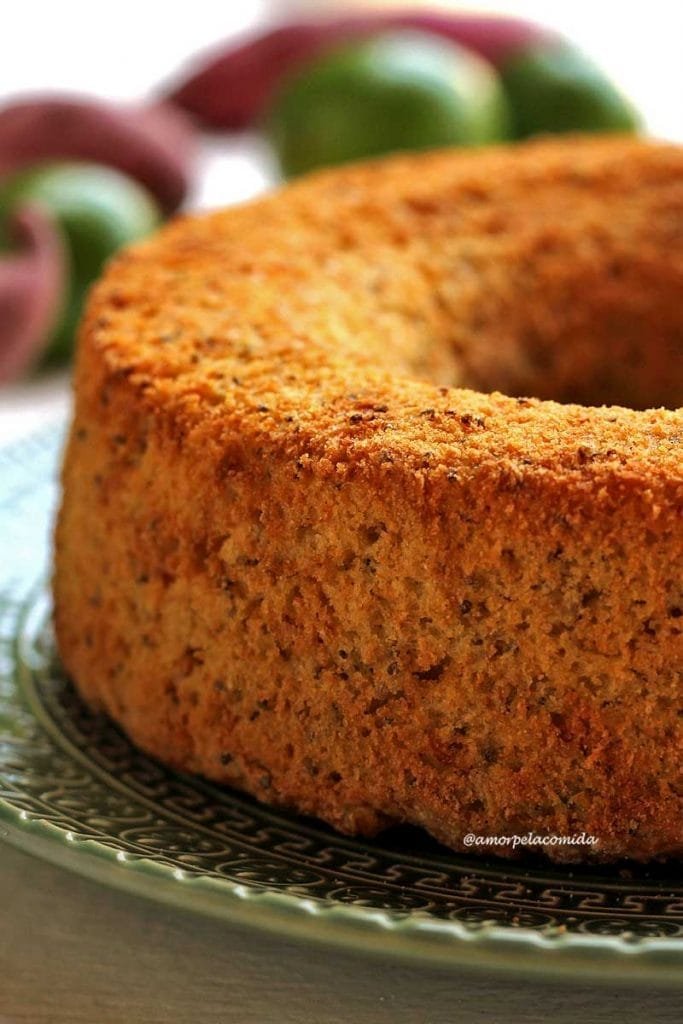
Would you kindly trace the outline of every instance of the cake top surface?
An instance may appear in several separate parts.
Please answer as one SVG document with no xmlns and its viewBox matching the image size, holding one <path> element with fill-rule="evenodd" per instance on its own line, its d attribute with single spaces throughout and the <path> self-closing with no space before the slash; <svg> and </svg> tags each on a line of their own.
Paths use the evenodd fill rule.
<svg viewBox="0 0 683 1024">
<path fill-rule="evenodd" d="M 595 140 L 570 138 L 467 153 L 449 151 L 399 157 L 317 174 L 246 205 L 177 220 L 153 238 L 120 254 L 93 292 L 81 334 L 76 393 L 123 386 L 151 413 L 171 418 L 180 432 L 197 431 L 214 440 L 278 446 L 300 460 L 323 460 L 333 466 L 409 464 L 416 473 L 449 475 L 504 464 L 510 474 L 538 471 L 601 474 L 683 483 L 680 453 L 683 409 L 625 408 L 613 402 L 623 394 L 633 406 L 680 405 L 683 391 L 683 319 L 679 301 L 683 272 L 683 152 L 676 147 L 620 138 Z"/>
</svg>

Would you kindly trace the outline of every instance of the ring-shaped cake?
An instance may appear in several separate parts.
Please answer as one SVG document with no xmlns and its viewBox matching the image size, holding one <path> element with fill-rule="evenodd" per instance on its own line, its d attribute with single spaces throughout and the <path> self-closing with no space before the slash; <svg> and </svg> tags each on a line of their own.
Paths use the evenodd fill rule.
<svg viewBox="0 0 683 1024">
<path fill-rule="evenodd" d="M 394 822 L 415 823 L 458 850 L 466 835 L 595 836 L 595 846 L 554 842 L 542 849 L 557 860 L 659 857 L 683 853 L 681 801 L 681 684 L 683 673 L 683 314 L 683 154 L 675 147 L 639 141 L 571 139 L 477 152 L 407 156 L 318 174 L 243 207 L 178 220 L 152 239 L 119 255 L 94 290 L 81 332 L 75 387 L 76 406 L 63 475 L 64 492 L 56 539 L 55 618 L 60 657 L 87 702 L 109 713 L 139 745 L 169 764 L 246 790 L 261 799 L 321 817 L 343 831 L 371 834 Z"/>
</svg>

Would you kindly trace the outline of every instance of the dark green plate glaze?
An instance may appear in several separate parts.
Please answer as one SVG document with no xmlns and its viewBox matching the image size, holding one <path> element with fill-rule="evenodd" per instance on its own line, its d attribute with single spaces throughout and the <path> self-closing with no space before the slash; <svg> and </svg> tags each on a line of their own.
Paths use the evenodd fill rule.
<svg viewBox="0 0 683 1024">
<path fill-rule="evenodd" d="M 608 869 L 568 870 L 538 862 L 515 865 L 452 854 L 413 830 L 393 830 L 373 842 L 342 838 L 320 824 L 259 805 L 248 797 L 172 772 L 138 752 L 112 724 L 85 709 L 59 667 L 52 644 L 46 579 L 49 569 L 49 526 L 55 501 L 55 474 L 62 431 L 58 429 L 0 451 L 0 832 L 7 841 L 96 880 L 184 908 L 293 935 L 432 962 L 545 973 L 674 983 L 683 979 L 683 883 L 679 865 L 612 867 Z"/>
</svg>

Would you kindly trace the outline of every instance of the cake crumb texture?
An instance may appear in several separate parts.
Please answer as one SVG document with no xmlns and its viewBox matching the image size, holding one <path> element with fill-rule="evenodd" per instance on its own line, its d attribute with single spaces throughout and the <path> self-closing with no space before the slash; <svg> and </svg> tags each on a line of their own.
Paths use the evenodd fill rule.
<svg viewBox="0 0 683 1024">
<path fill-rule="evenodd" d="M 599 845 L 546 848 L 556 860 L 664 857 L 683 854 L 681 751 L 683 588 L 683 154 L 677 147 L 633 140 L 572 138 L 476 152 L 415 155 L 319 173 L 245 206 L 182 219 L 116 258 L 93 291 L 81 330 L 75 382 L 75 414 L 64 465 L 54 576 L 55 622 L 61 660 L 88 704 L 104 710 L 145 750 L 172 766 L 246 790 L 262 800 L 322 818 L 344 832 L 370 835 L 395 822 L 416 823 L 457 851 L 465 834 L 593 834 Z"/>
</svg>

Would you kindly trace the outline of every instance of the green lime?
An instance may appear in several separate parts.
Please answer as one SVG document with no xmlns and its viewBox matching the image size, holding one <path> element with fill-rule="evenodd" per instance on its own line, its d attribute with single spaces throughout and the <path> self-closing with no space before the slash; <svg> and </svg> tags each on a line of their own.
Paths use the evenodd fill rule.
<svg viewBox="0 0 683 1024">
<path fill-rule="evenodd" d="M 568 44 L 561 43 L 552 46 L 540 45 L 515 56 L 499 70 L 511 109 L 516 137 L 521 137 L 550 132 L 632 132 L 638 129 L 639 120 L 634 108 L 597 66 L 580 51 Z"/>
<path fill-rule="evenodd" d="M 501 139 L 508 135 L 508 115 L 505 97 L 493 68 L 485 60 L 457 45 L 426 33 L 395 31 L 345 45 L 326 54 L 285 82 L 270 112 L 267 129 L 284 175 L 292 176 L 314 168 L 376 156 L 398 150 L 421 150 L 448 145 L 477 145 Z"/>
<path fill-rule="evenodd" d="M 51 212 L 66 238 L 71 267 L 69 294 L 66 298 L 63 317 L 48 350 L 48 362 L 64 361 L 72 353 L 75 331 L 89 286 L 100 273 L 105 263 L 120 247 L 148 234 L 158 225 L 160 218 L 159 208 L 145 189 L 122 173 L 99 165 L 54 162 L 17 173 L 0 186 L 0 247 L 8 245 L 4 230 L 11 212 L 29 203 L 42 205 Z"/>
</svg>

